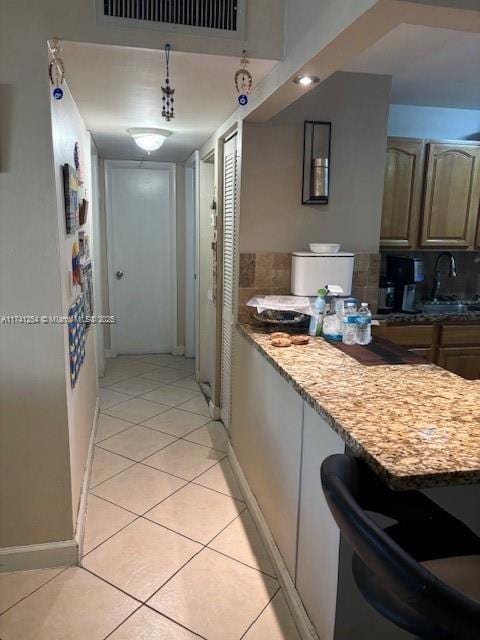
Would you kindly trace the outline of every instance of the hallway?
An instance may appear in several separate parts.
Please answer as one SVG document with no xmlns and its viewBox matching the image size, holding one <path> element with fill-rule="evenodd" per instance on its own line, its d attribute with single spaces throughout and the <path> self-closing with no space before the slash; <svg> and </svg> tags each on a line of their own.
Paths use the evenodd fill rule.
<svg viewBox="0 0 480 640">
<path fill-rule="evenodd" d="M 209 420 L 207 405 L 192 374 L 194 361 L 170 355 L 142 356 L 122 356 L 109 361 L 106 376 L 101 379 L 100 408 L 86 522 L 82 567 L 0 574 L 0 639 L 5 640 L 171 640 L 300 640 L 267 555 L 226 457 L 228 439 L 222 423 Z"/>
</svg>

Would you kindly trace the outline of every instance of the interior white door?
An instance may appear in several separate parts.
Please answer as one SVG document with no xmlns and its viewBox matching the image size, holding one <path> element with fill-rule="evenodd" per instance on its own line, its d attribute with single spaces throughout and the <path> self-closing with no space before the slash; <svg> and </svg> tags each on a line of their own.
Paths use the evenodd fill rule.
<svg viewBox="0 0 480 640">
<path fill-rule="evenodd" d="M 176 280 L 174 213 L 172 206 L 172 167 L 164 164 L 156 168 L 141 166 L 112 166 L 110 176 L 109 237 L 113 246 L 108 248 L 110 271 L 109 278 L 113 310 L 116 320 L 112 328 L 114 339 L 112 345 L 117 354 L 152 353 L 171 353 L 174 348 L 174 319 L 176 315 L 176 291 L 173 284 Z"/>
<path fill-rule="evenodd" d="M 236 277 L 235 271 L 236 265 L 238 226 L 238 173 L 237 140 L 236 135 L 225 142 L 224 148 L 223 197 L 223 276 L 222 331 L 221 380 L 221 418 L 226 427 L 229 428 L 231 415 L 231 374 L 233 335 L 234 311 L 234 296 Z"/>
</svg>

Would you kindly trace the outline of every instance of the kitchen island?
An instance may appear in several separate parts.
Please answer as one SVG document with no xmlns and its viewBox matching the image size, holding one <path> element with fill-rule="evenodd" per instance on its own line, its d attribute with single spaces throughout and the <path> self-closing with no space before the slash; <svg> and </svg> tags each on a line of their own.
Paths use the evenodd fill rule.
<svg viewBox="0 0 480 640">
<path fill-rule="evenodd" d="M 420 489 L 475 529 L 479 528 L 480 436 L 480 382 L 465 380 L 432 364 L 365 366 L 319 338 L 312 339 L 308 345 L 274 348 L 265 329 L 249 325 L 238 325 L 234 348 L 232 419 L 231 423 L 232 455 L 243 473 L 279 550 L 287 571 L 321 640 L 342 640 L 357 637 L 400 639 L 410 637 L 381 618 L 362 599 L 351 580 L 350 551 L 340 536 L 323 496 L 319 473 L 321 462 L 329 455 L 347 450 L 363 458 L 384 481 L 395 490 Z"/>
</svg>

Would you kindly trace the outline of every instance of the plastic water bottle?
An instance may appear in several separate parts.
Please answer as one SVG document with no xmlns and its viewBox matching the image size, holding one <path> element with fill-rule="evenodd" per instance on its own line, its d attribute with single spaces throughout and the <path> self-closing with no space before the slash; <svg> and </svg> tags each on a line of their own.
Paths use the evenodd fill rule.
<svg viewBox="0 0 480 640">
<path fill-rule="evenodd" d="M 363 302 L 358 312 L 357 319 L 357 336 L 356 338 L 357 344 L 364 345 L 368 345 L 371 341 L 371 325 L 372 315 L 368 307 L 368 303 Z"/>
<path fill-rule="evenodd" d="M 327 293 L 326 289 L 321 288 L 317 292 L 317 297 L 314 304 L 310 321 L 308 334 L 311 336 L 317 336 L 321 335 L 324 315 L 326 306 L 326 302 L 325 297 Z"/>
<path fill-rule="evenodd" d="M 355 300 L 346 300 L 344 304 L 343 321 L 343 330 L 342 343 L 349 345 L 354 345 L 357 341 L 357 306 Z"/>
</svg>

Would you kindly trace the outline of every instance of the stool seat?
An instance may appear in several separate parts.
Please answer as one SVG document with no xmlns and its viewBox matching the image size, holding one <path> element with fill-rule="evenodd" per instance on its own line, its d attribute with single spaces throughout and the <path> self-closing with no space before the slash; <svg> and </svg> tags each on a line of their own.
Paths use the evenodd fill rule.
<svg viewBox="0 0 480 640">
<path fill-rule="evenodd" d="M 442 558 L 421 563 L 425 568 L 450 587 L 460 592 L 470 599 L 480 603 L 480 555 L 475 556 L 463 556 L 447 558 Z"/>
</svg>

